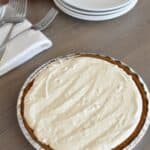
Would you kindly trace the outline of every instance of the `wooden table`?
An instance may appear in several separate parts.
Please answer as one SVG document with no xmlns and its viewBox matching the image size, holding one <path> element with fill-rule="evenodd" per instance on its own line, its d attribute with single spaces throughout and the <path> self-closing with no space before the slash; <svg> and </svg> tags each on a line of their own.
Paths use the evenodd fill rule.
<svg viewBox="0 0 150 150">
<path fill-rule="evenodd" d="M 51 26 L 45 31 L 44 31 L 47 36 L 50 37 L 54 44 L 52 48 L 45 52 L 37 56 L 33 59 L 2 77 L 0 77 L 0 150 L 33 150 L 32 146 L 28 143 L 22 134 L 17 122 L 16 113 L 16 109 L 17 97 L 21 87 L 24 82 L 31 72 L 35 70 L 39 66 L 48 60 L 57 56 L 63 55 L 74 52 L 94 52 L 107 55 L 112 56 L 123 61 L 135 69 L 143 78 L 150 88 L 150 0 L 140 0 L 137 6 L 131 12 L 124 16 L 117 19 L 111 21 L 101 22 L 87 22 L 74 19 L 66 15 L 61 12 Z M 47 11 L 53 4 L 48 0 L 31 0 L 30 3 L 28 18 L 33 22 L 38 21 Z M 140 144 L 134 149 L 139 150 L 150 150 L 150 129 Z"/>
</svg>

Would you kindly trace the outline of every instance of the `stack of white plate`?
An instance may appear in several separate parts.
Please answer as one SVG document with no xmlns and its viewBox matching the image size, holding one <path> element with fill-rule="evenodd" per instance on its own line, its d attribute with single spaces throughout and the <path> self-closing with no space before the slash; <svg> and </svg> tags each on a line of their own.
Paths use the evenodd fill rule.
<svg viewBox="0 0 150 150">
<path fill-rule="evenodd" d="M 55 4 L 65 13 L 73 17 L 84 20 L 95 21 L 101 21 L 113 19 L 123 15 L 130 11 L 132 9 L 133 9 L 136 4 L 138 0 L 54 0 Z"/>
</svg>

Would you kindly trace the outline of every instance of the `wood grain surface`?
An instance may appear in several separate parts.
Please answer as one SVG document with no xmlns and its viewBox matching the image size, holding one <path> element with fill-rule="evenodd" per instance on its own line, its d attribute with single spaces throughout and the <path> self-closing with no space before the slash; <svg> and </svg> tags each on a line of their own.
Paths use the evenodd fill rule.
<svg viewBox="0 0 150 150">
<path fill-rule="evenodd" d="M 53 47 L 47 51 L 37 56 L 31 60 L 16 69 L 1 77 L 0 78 L 0 150 L 33 150 L 32 146 L 28 143 L 22 134 L 17 122 L 16 113 L 16 109 L 17 97 L 20 89 L 28 76 L 38 67 L 50 59 L 59 56 L 67 54 L 74 52 L 94 52 L 105 55 L 112 56 L 126 63 L 130 66 L 134 68 L 143 78 L 150 88 L 150 0 L 140 0 L 136 7 L 130 12 L 124 16 L 121 17 L 114 20 L 102 22 L 88 22 L 75 19 L 68 16 L 60 12 L 56 19 L 48 29 L 43 32 L 53 41 Z M 51 0 L 30 0 L 29 5 L 28 15 L 28 19 L 33 23 L 37 22 L 40 18 L 44 16 L 47 11 L 54 5 Z M 146 135 L 143 139 L 135 149 L 136 150 L 150 150 L 150 129 Z"/>
</svg>

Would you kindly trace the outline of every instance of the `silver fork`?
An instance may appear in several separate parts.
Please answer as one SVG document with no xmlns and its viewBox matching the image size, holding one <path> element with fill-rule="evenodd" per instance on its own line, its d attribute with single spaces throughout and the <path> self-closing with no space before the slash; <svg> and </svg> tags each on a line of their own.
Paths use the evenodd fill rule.
<svg viewBox="0 0 150 150">
<path fill-rule="evenodd" d="M 9 21 L 8 20 L 12 23 L 12 25 L 9 31 L 9 32 L 5 38 L 5 39 L 2 44 L 0 48 L 0 52 L 1 52 L 0 58 L 2 57 L 5 49 L 5 46 L 8 41 L 13 30 L 15 25 L 20 22 L 21 22 L 25 19 L 27 11 L 27 0 L 9 0 L 9 2 L 8 7 L 13 8 L 15 11 L 15 15 L 14 15 L 10 17 L 6 16 L 6 14 L 3 18 L 3 22 L 1 23 L 5 23 Z"/>
<path fill-rule="evenodd" d="M 10 39 L 9 39 L 8 43 L 9 42 L 13 40 L 19 36 L 20 35 L 26 32 L 31 29 L 38 30 L 42 31 L 43 30 L 47 28 L 53 21 L 57 15 L 58 14 L 58 10 L 54 9 L 56 8 L 51 8 L 43 19 L 42 19 L 36 24 L 31 26 L 30 28 L 26 29 L 23 31 L 19 33 Z M 6 42 L 4 45 L 0 47 L 0 49 L 6 47 L 6 43 L 7 44 Z"/>
<path fill-rule="evenodd" d="M 9 1 L 6 8 L 5 7 L 4 15 L 3 15 L 1 20 L 0 21 L 0 26 L 4 25 L 6 23 L 17 23 L 23 21 L 26 16 L 27 8 L 27 0 L 9 0 Z"/>
</svg>

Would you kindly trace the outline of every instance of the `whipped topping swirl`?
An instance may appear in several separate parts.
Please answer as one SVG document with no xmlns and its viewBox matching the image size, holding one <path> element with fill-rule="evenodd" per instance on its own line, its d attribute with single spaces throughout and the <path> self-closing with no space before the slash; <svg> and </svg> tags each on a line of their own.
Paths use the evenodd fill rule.
<svg viewBox="0 0 150 150">
<path fill-rule="evenodd" d="M 116 65 L 110 63 L 104 60 L 90 57 L 72 57 L 68 59 L 61 59 L 49 64 L 47 68 L 40 73 L 34 81 L 33 85 L 25 97 L 24 106 L 24 116 L 28 124 L 33 130 L 36 137 L 43 143 L 48 145 L 56 150 L 110 150 L 125 141 L 133 132 L 137 126 L 140 120 L 142 112 L 142 100 L 141 95 L 135 83 L 130 75 Z"/>
</svg>

